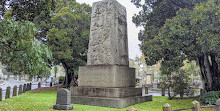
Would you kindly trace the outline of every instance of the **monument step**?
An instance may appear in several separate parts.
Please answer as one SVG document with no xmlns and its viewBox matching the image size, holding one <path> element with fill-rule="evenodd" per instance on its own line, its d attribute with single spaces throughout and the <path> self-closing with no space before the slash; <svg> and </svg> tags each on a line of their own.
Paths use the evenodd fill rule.
<svg viewBox="0 0 220 111">
<path fill-rule="evenodd" d="M 142 89 L 140 88 L 129 87 L 123 88 L 113 88 L 97 87 L 72 87 L 70 88 L 71 92 L 71 96 L 81 96 L 98 97 L 111 97 L 118 98 L 123 97 L 140 96 L 142 95 Z"/>
<path fill-rule="evenodd" d="M 73 104 L 80 104 L 87 105 L 98 106 L 107 107 L 118 108 L 122 108 L 132 105 L 137 104 L 143 102 L 152 101 L 152 95 L 149 95 L 145 96 L 137 96 L 131 97 L 119 98 L 115 98 L 99 97 L 94 97 L 78 96 L 71 96 L 71 100 Z"/>
</svg>

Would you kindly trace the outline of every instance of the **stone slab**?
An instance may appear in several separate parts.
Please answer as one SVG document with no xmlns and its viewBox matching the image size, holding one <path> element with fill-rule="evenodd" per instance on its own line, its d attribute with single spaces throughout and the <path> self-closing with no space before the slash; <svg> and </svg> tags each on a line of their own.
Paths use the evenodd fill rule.
<svg viewBox="0 0 220 111">
<path fill-rule="evenodd" d="M 118 98 L 126 97 L 137 96 L 141 96 L 142 94 L 141 88 L 136 88 L 132 87 L 128 88 L 111 88 L 95 87 L 72 87 L 70 88 L 71 94 L 71 96 L 81 96 L 98 97 L 116 97 L 114 98 L 120 97 Z"/>
<path fill-rule="evenodd" d="M 70 100 L 71 95 L 69 90 L 62 88 L 63 89 L 59 89 L 57 92 L 57 99 L 56 104 L 63 105 L 69 105 L 71 102 L 71 98 Z"/>
<path fill-rule="evenodd" d="M 127 28 L 127 18 L 126 13 L 127 15 L 126 9 L 125 7 L 115 0 L 103 0 L 105 1 L 101 1 L 93 3 L 92 9 L 91 20 L 90 35 L 88 52 L 87 59 L 87 65 L 124 65 L 128 66 L 129 65 L 128 54 L 128 49 Z"/>
<path fill-rule="evenodd" d="M 119 98 L 111 98 L 97 97 L 93 97 L 77 96 L 73 96 L 71 97 L 72 101 L 72 103 L 77 104 L 89 105 L 96 106 L 108 107 L 115 108 L 122 108 L 132 105 L 137 104 L 143 102 L 152 101 L 152 95 L 147 95 L 149 96 L 137 96 L 133 97 Z"/>
<path fill-rule="evenodd" d="M 79 67 L 78 84 L 79 86 L 102 87 L 135 87 L 136 80 L 135 79 L 135 70 L 136 69 L 125 66 L 113 65 L 91 66 L 81 66 Z"/>
<path fill-rule="evenodd" d="M 73 105 L 63 105 L 57 104 L 53 106 L 53 109 L 58 110 L 72 110 L 73 109 Z"/>
</svg>

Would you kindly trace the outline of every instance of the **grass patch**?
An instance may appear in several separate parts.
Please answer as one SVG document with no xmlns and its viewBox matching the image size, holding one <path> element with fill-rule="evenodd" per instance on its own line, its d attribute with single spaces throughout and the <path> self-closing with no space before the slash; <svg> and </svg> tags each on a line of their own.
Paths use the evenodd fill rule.
<svg viewBox="0 0 220 111">
<path fill-rule="evenodd" d="M 52 108 L 55 103 L 56 105 L 56 93 L 55 91 L 45 92 L 40 92 L 40 93 L 31 91 L 33 92 L 27 92 L 21 95 L 9 99 L 3 100 L 5 101 L 0 101 L 0 111 L 10 110 L 17 111 L 54 111 Z M 140 104 L 132 105 L 135 108 L 139 111 L 162 111 L 162 108 L 165 103 L 169 103 L 173 108 L 171 109 L 175 110 L 176 109 L 187 108 L 191 107 L 191 102 L 196 98 L 186 99 L 180 99 L 168 100 L 167 97 L 161 97 L 155 96 L 154 98 L 153 96 L 153 101 L 141 103 Z M 104 107 L 92 106 L 84 105 L 74 104 L 74 111 L 125 111 L 130 108 L 128 107 L 119 109 L 115 108 L 108 108 Z M 215 111 L 215 109 L 204 109 L 201 111 Z M 190 111 L 192 110 L 187 110 Z"/>
</svg>

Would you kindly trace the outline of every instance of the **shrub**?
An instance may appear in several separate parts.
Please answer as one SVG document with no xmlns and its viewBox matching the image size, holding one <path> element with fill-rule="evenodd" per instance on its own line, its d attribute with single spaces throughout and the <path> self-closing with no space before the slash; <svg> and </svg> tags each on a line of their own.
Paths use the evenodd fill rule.
<svg viewBox="0 0 220 111">
<path fill-rule="evenodd" d="M 216 104 L 217 99 L 220 97 L 220 92 L 218 91 L 212 91 L 208 92 L 202 95 L 202 98 L 201 96 L 200 100 L 202 104 L 207 104 L 212 105 Z"/>
<path fill-rule="evenodd" d="M 64 76 L 60 76 L 58 77 L 59 81 L 59 84 L 62 84 L 65 78 Z"/>
</svg>

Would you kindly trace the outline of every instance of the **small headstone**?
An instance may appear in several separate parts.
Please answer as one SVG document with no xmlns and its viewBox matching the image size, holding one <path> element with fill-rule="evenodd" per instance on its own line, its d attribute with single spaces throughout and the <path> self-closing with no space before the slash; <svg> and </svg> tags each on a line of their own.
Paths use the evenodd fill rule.
<svg viewBox="0 0 220 111">
<path fill-rule="evenodd" d="M 27 82 L 26 91 L 29 91 L 30 87 L 30 84 L 28 83 Z"/>
<path fill-rule="evenodd" d="M 30 83 L 29 91 L 30 90 L 32 89 L 32 83 Z"/>
<path fill-rule="evenodd" d="M 38 86 L 38 88 L 41 88 L 41 83 L 39 81 Z"/>
<path fill-rule="evenodd" d="M 24 84 L 23 87 L 23 93 L 27 92 L 26 91 L 26 84 Z"/>
<path fill-rule="evenodd" d="M 2 101 L 2 88 L 0 88 L 0 101 Z"/>
<path fill-rule="evenodd" d="M 22 94 L 22 84 L 20 84 L 19 87 L 18 95 Z"/>
<path fill-rule="evenodd" d="M 66 89 L 63 88 L 57 91 L 57 96 L 56 105 L 53 106 L 53 109 L 58 110 L 69 110 L 73 109 L 73 105 L 71 105 L 71 100 L 70 91 Z"/>
<path fill-rule="evenodd" d="M 17 96 L 17 88 L 16 84 L 13 88 L 13 97 L 16 96 Z"/>
<path fill-rule="evenodd" d="M 6 94 L 5 99 L 10 98 L 10 89 L 11 89 L 9 85 L 6 90 Z"/>
<path fill-rule="evenodd" d="M 167 103 L 163 106 L 163 111 L 172 111 L 172 106 Z"/>
<path fill-rule="evenodd" d="M 164 96 L 165 96 L 165 88 L 162 88 L 162 92 L 161 95 Z"/>
</svg>

